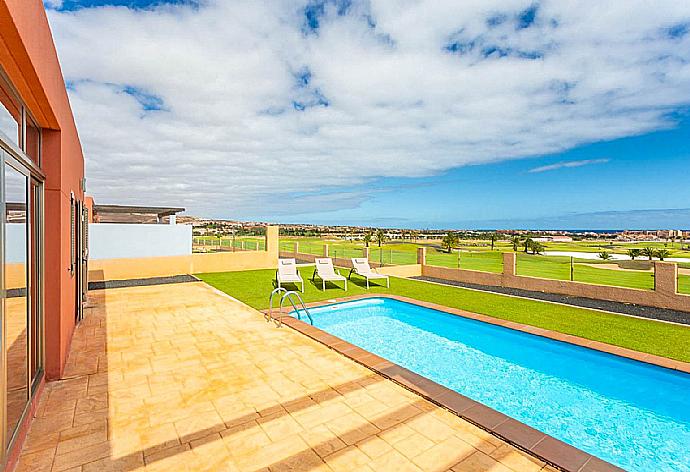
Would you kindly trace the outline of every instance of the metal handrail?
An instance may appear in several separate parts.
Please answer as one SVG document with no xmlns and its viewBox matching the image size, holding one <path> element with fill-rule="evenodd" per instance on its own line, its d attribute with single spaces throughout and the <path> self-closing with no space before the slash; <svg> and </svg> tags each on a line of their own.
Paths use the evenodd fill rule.
<svg viewBox="0 0 690 472">
<path fill-rule="evenodd" d="M 286 298 L 289 301 L 297 315 L 297 319 L 301 319 L 300 310 L 299 310 L 291 297 L 296 295 L 303 310 L 309 319 L 310 322 L 313 326 L 313 320 L 299 292 L 293 291 L 289 291 L 282 287 L 278 287 L 271 292 L 269 299 L 269 309 L 268 313 L 264 314 L 264 317 L 268 323 L 272 320 L 276 320 L 276 318 L 272 316 L 272 311 L 273 307 L 272 302 L 274 295 L 278 293 L 285 292 L 281 297 L 279 309 L 279 316 L 277 319 L 278 323 L 278 327 L 282 326 L 283 305 Z"/>
<path fill-rule="evenodd" d="M 271 292 L 269 299 L 269 309 L 268 314 L 265 314 L 264 317 L 265 318 L 267 322 L 269 322 L 273 319 L 272 314 L 272 309 L 273 307 L 272 302 L 273 298 L 276 293 L 284 292 L 288 292 L 288 290 L 282 287 L 278 287 Z"/>
<path fill-rule="evenodd" d="M 294 291 L 289 291 L 282 295 L 280 305 L 280 311 L 278 327 L 282 326 L 283 304 L 286 298 L 291 304 L 293 309 L 296 313 L 298 319 L 301 319 L 300 311 L 295 304 L 292 298 L 291 299 L 292 295 L 296 295 L 304 311 L 309 319 L 311 325 L 313 325 L 313 320 L 303 300 L 298 292 Z"/>
</svg>

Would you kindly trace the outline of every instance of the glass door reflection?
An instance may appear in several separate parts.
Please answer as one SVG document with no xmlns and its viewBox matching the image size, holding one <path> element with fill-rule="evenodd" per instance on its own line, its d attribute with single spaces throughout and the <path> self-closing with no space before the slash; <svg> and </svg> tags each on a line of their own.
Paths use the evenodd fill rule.
<svg viewBox="0 0 690 472">
<path fill-rule="evenodd" d="M 27 212 L 28 178 L 5 161 L 4 166 L 5 214 L 5 226 L 4 269 L 6 294 L 4 314 L 6 369 L 6 414 L 7 419 L 6 442 L 9 444 L 28 401 L 29 396 L 28 329 L 28 271 L 29 254 Z"/>
</svg>

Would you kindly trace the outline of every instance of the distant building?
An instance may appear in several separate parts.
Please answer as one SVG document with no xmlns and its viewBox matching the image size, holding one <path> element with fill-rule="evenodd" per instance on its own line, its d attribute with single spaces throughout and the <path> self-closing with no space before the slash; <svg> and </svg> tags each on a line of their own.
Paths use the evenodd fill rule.
<svg viewBox="0 0 690 472">
<path fill-rule="evenodd" d="M 558 235 L 554 235 L 556 236 L 545 236 L 532 238 L 533 241 L 538 242 L 571 242 L 573 241 L 572 237 L 568 236 Z"/>
</svg>

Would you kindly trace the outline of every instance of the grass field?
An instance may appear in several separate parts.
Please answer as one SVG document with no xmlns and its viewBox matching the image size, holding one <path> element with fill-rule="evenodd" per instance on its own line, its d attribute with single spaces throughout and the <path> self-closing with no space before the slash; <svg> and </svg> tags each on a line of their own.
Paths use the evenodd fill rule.
<svg viewBox="0 0 690 472">
<path fill-rule="evenodd" d="M 583 241 L 581 242 L 559 243 L 548 242 L 550 243 L 544 243 L 547 251 L 573 251 L 597 253 L 605 250 L 612 253 L 621 254 L 626 254 L 628 250 L 633 248 L 642 249 L 646 247 L 651 247 L 655 249 L 667 249 L 670 253 L 670 257 L 685 257 L 690 258 L 690 251 L 686 250 L 680 250 L 680 245 L 678 242 L 674 243 L 656 242 L 641 242 L 629 243 L 596 241 Z"/>
<path fill-rule="evenodd" d="M 416 252 L 418 247 L 427 246 L 427 263 L 431 265 L 499 273 L 503 270 L 501 252 L 512 251 L 512 245 L 504 241 L 498 241 L 493 252 L 488 241 L 464 241 L 460 251 L 446 252 L 440 249 L 438 241 L 428 242 L 424 241 L 410 242 L 391 241 L 386 243 L 380 248 L 373 243 L 370 247 L 370 260 L 388 265 L 416 264 Z M 645 271 L 619 270 L 591 267 L 602 261 L 583 259 L 575 259 L 573 280 L 588 283 L 651 290 L 654 286 L 653 274 Z M 518 252 L 516 269 L 519 275 L 560 280 L 570 280 L 570 261 L 568 257 L 535 255 Z M 282 251 L 293 251 L 295 242 L 299 243 L 299 252 L 317 255 L 323 254 L 323 245 L 328 243 L 330 256 L 344 258 L 361 257 L 364 244 L 359 241 L 329 240 L 314 237 L 310 238 L 281 238 L 280 247 Z M 578 243 L 546 243 L 547 250 L 591 252 L 599 252 L 607 242 L 582 242 Z M 264 238 L 256 237 L 235 237 L 234 242 L 235 248 L 249 250 L 264 250 Z M 212 246 L 220 243 L 223 250 L 229 250 L 233 243 L 233 238 L 205 238 L 195 237 L 195 241 L 206 243 Z M 680 275 L 678 283 L 680 293 L 690 294 L 690 275 Z M 623 252 L 634 245 L 623 245 L 619 243 L 617 246 L 626 246 L 625 250 L 618 248 L 617 252 Z M 682 268 L 690 268 L 690 262 L 678 264 Z M 644 243 L 658 247 L 663 247 L 663 243 Z M 687 251 L 676 251 L 679 256 L 688 255 Z"/>
<path fill-rule="evenodd" d="M 193 236 L 193 247 L 200 252 L 202 248 L 209 250 L 221 250 L 225 251 L 233 248 L 247 250 L 261 250 L 265 249 L 265 239 L 262 237 L 253 236 L 229 237 L 220 238 L 208 236 Z"/>
<path fill-rule="evenodd" d="M 372 285 L 369 293 L 390 293 L 517 322 L 578 336 L 640 351 L 690 362 L 690 328 L 671 324 L 599 312 L 585 309 L 446 286 L 408 279 L 391 278 L 391 289 Z M 197 274 L 198 277 L 216 288 L 257 309 L 267 309 L 269 295 L 274 286 L 274 270 L 256 270 L 238 272 L 203 274 Z M 299 270 L 305 282 L 304 302 L 319 301 L 347 295 L 367 293 L 363 281 L 353 277 L 346 293 L 338 286 L 329 283 L 325 292 L 320 289 L 320 284 L 311 283 L 312 267 L 304 267 Z"/>
</svg>

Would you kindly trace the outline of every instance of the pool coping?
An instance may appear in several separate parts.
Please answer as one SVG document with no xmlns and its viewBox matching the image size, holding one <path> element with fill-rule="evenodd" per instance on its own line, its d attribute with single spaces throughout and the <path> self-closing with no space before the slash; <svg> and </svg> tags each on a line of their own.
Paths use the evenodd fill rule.
<svg viewBox="0 0 690 472">
<path fill-rule="evenodd" d="M 291 316 L 283 316 L 283 323 L 288 326 L 400 385 L 518 448 L 559 469 L 569 472 L 603 472 L 624 470 L 616 466 L 529 426 L 401 366 L 361 348 Z M 557 332 L 491 317 L 397 295 L 373 293 L 336 298 L 307 304 L 308 309 L 338 303 L 373 298 L 387 298 L 414 304 L 427 308 L 564 342 L 675 370 L 690 373 L 690 364 Z"/>
</svg>

